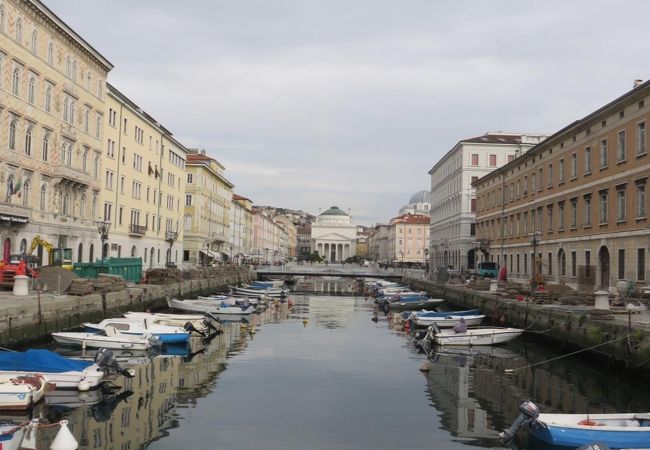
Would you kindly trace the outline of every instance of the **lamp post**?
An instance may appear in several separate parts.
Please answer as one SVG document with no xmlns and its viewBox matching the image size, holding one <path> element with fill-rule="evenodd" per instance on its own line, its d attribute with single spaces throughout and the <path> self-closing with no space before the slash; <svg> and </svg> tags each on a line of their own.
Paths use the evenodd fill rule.
<svg viewBox="0 0 650 450">
<path fill-rule="evenodd" d="M 96 224 L 98 231 L 100 235 L 101 245 L 101 263 L 100 267 L 99 272 L 102 273 L 104 268 L 103 262 L 107 255 L 107 253 L 105 250 L 105 243 L 108 239 L 109 232 L 111 223 L 110 220 L 105 219 L 102 221 L 97 221 Z"/>
<path fill-rule="evenodd" d="M 481 242 L 477 240 L 476 240 L 472 242 L 472 246 L 474 250 L 474 282 L 475 286 L 477 284 L 478 276 L 478 253 L 481 246 Z"/>
<path fill-rule="evenodd" d="M 423 278 L 426 278 L 428 273 L 428 258 L 429 250 L 428 248 L 424 248 L 424 264 L 423 268 L 424 270 L 424 274 Z"/>
<path fill-rule="evenodd" d="M 256 265 L 260 265 L 261 251 L 259 248 L 257 251 L 257 258 Z"/>
<path fill-rule="evenodd" d="M 269 248 L 264 248 L 265 254 L 265 265 L 268 265 L 269 259 L 268 261 L 269 250 L 270 252 Z"/>
<path fill-rule="evenodd" d="M 532 283 L 531 281 L 532 293 L 537 289 L 537 266 L 536 262 L 537 258 L 537 246 L 540 240 L 542 235 L 541 231 L 537 230 L 528 235 L 533 248 L 532 269 Z"/>
<path fill-rule="evenodd" d="M 400 249 L 401 263 L 401 273 L 404 273 L 404 253 L 403 249 Z"/>
<path fill-rule="evenodd" d="M 230 244 L 230 253 L 229 257 L 230 261 L 230 265 L 233 265 L 234 261 L 233 263 L 233 246 L 234 245 Z"/>
</svg>

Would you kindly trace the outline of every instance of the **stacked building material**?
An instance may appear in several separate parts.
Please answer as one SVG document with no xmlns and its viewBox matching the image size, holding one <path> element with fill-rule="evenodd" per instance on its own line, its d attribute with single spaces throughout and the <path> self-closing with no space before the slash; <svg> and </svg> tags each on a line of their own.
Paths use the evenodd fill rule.
<svg viewBox="0 0 650 450">
<path fill-rule="evenodd" d="M 71 280 L 68 293 L 72 295 L 86 295 L 94 293 L 93 279 L 74 278 L 76 279 Z"/>
<path fill-rule="evenodd" d="M 170 283 L 177 282 L 182 279 L 182 274 L 179 269 L 171 268 L 161 268 L 159 269 L 150 269 L 146 271 L 145 279 L 147 284 L 157 284 L 157 285 Z"/>
<path fill-rule="evenodd" d="M 126 288 L 126 284 L 123 278 L 117 275 L 107 274 L 99 274 L 97 278 L 90 278 L 86 279 L 82 278 L 77 278 L 72 280 L 68 293 L 72 295 L 86 295 L 94 293 L 102 293 L 113 292 L 125 289 Z"/>
</svg>

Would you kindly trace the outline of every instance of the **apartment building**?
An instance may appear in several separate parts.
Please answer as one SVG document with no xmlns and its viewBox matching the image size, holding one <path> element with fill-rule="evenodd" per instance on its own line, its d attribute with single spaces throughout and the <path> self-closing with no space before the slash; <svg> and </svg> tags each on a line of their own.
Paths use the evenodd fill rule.
<svg viewBox="0 0 650 450">
<path fill-rule="evenodd" d="M 492 132 L 484 135 L 461 140 L 438 161 L 429 172 L 431 183 L 430 236 L 431 234 L 430 267 L 444 266 L 462 270 L 474 268 L 474 256 L 476 197 L 472 182 L 513 160 L 544 139 L 545 135 Z"/>
<path fill-rule="evenodd" d="M 245 197 L 233 193 L 230 211 L 230 258 L 232 262 L 239 264 L 243 263 L 251 255 L 252 249 L 252 201 Z"/>
<path fill-rule="evenodd" d="M 389 264 L 400 266 L 425 266 L 426 264 L 429 245 L 430 227 L 429 229 L 430 217 L 425 215 L 403 214 L 390 220 L 388 231 L 388 252 Z"/>
<path fill-rule="evenodd" d="M 230 254 L 230 211 L 232 203 L 234 185 L 225 178 L 225 167 L 215 159 L 207 155 L 204 150 L 192 150 L 187 156 L 186 184 L 184 226 L 185 237 L 184 242 L 183 262 L 185 265 L 208 264 L 227 261 Z"/>
<path fill-rule="evenodd" d="M 34 236 L 39 235 L 56 247 L 72 248 L 73 261 L 91 260 L 98 255 L 99 238 L 95 222 L 100 217 L 99 204 L 102 171 L 101 162 L 104 137 L 105 85 L 107 73 L 113 68 L 111 63 L 41 2 L 37 0 L 3 0 L 0 5 L 0 231 L 4 262 L 9 261 L 11 254 L 26 254 Z M 42 263 L 47 265 L 47 255 L 40 245 L 35 252 Z"/>
<path fill-rule="evenodd" d="M 650 83 L 637 84 L 633 89 L 583 118 L 571 123 L 511 162 L 481 178 L 475 184 L 478 202 L 477 237 L 481 244 L 482 256 L 507 267 L 511 278 L 525 282 L 540 273 L 546 282 L 567 284 L 575 288 L 586 290 L 612 288 L 620 279 L 645 283 L 647 279 L 646 255 L 649 245 L 647 185 L 650 168 L 646 128 L 650 120 Z"/>
<path fill-rule="evenodd" d="M 158 123 L 153 117 L 113 86 L 108 83 L 107 107 L 104 151 L 102 157 L 102 178 L 101 203 L 103 220 L 110 223 L 109 238 L 101 252 L 104 257 L 141 257 L 145 268 L 162 267 L 168 264 L 179 264 L 183 249 L 183 231 L 182 222 L 185 198 L 186 165 L 187 149 L 173 137 L 171 132 Z"/>
</svg>

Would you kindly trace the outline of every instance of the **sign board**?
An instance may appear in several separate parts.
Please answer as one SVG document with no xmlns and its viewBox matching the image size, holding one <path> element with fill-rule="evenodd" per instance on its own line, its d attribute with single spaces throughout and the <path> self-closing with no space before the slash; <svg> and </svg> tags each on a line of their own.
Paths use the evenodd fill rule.
<svg viewBox="0 0 650 450">
<path fill-rule="evenodd" d="M 27 217 L 11 215 L 12 214 L 0 214 L 0 221 L 3 221 L 12 222 L 25 224 L 29 222 Z"/>
</svg>

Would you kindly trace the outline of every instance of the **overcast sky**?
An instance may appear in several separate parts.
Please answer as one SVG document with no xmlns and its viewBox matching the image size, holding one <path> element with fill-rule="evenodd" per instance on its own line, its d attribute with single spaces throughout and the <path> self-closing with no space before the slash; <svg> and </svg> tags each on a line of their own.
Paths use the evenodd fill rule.
<svg viewBox="0 0 650 450">
<path fill-rule="evenodd" d="M 225 165 L 227 178 L 236 185 L 235 191 L 257 204 L 302 209 L 316 215 L 333 204 L 350 211 L 354 219 L 365 225 L 389 221 L 415 192 L 431 188 L 427 172 L 458 140 L 492 131 L 552 133 L 631 89 L 634 78 L 646 79 L 650 73 L 648 52 L 650 1 L 476 1 L 297 0 L 219 1 L 45 0 L 46 4 L 115 65 L 108 80 L 173 132 L 185 146 L 202 148 Z"/>
</svg>

